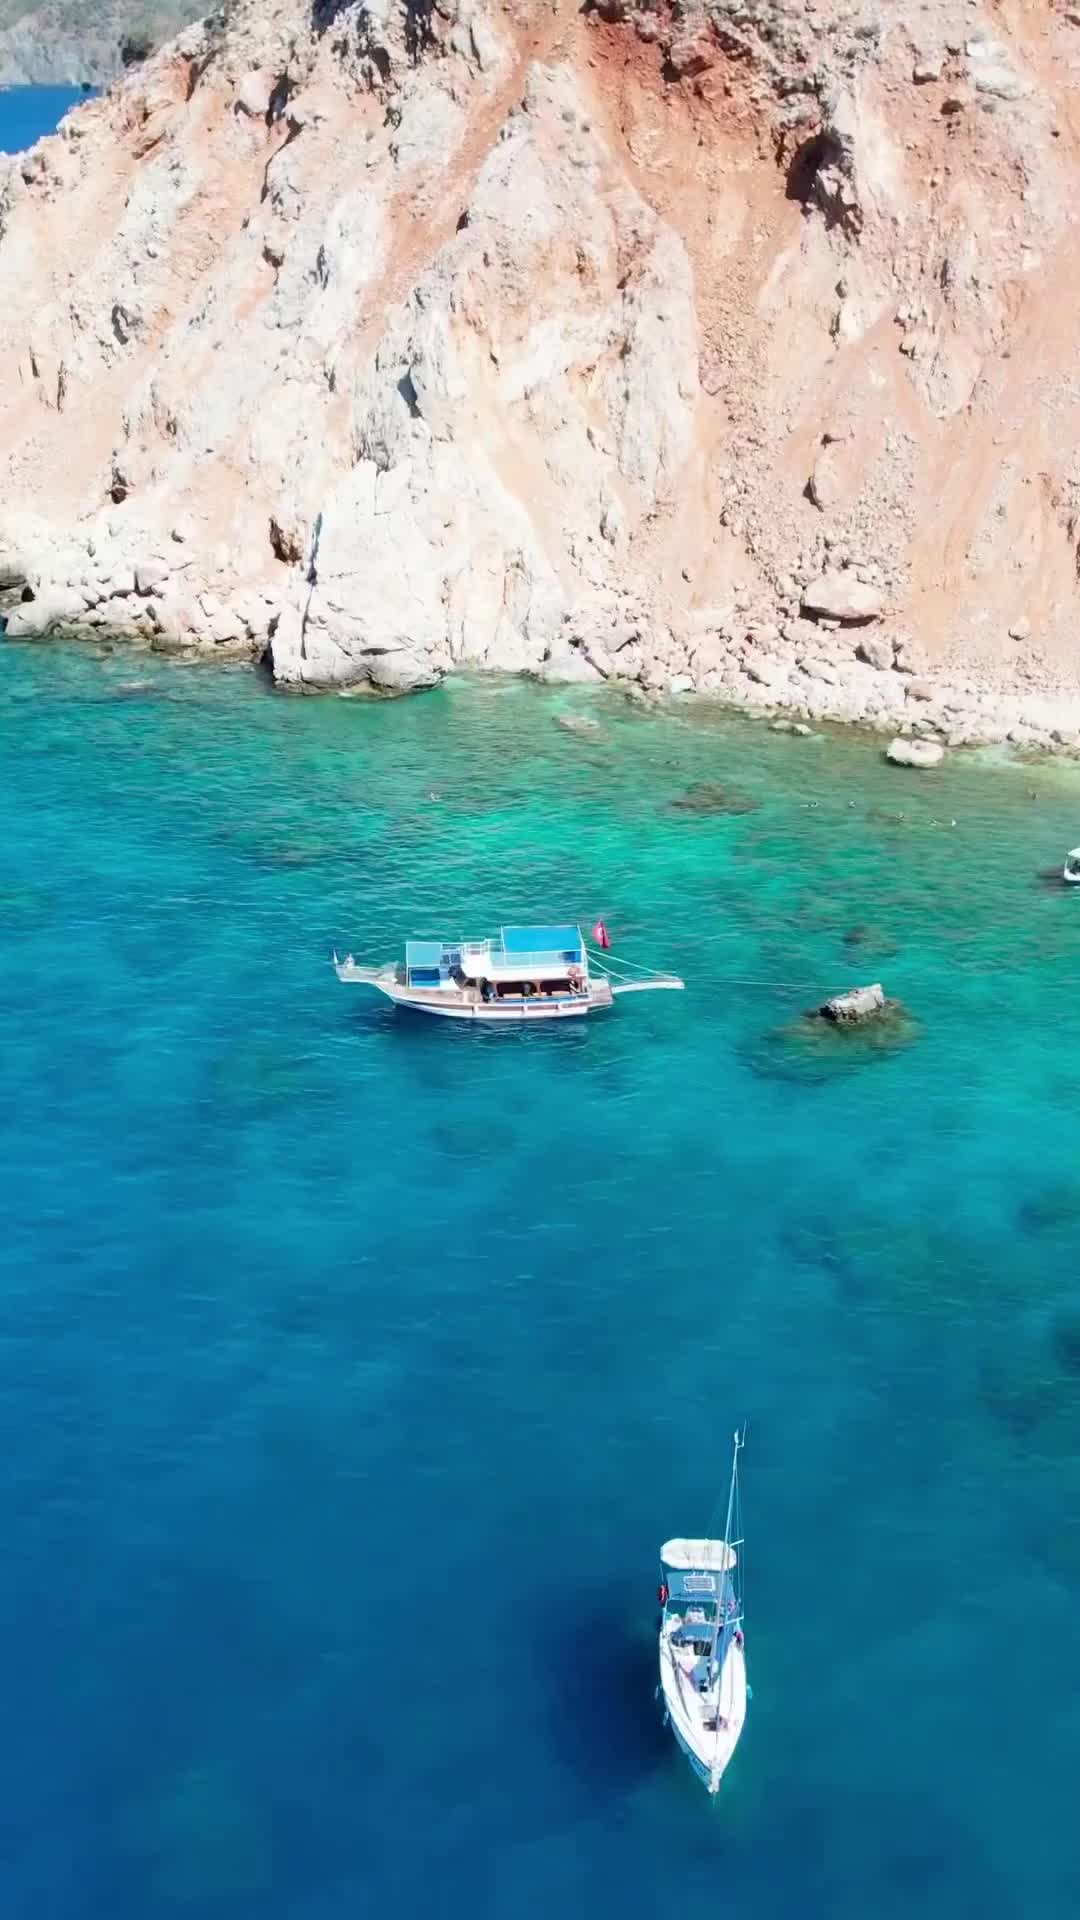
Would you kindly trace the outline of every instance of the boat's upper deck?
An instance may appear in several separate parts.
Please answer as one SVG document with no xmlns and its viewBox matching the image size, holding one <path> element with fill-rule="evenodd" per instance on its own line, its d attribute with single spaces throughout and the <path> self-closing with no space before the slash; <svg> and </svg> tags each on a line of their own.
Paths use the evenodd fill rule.
<svg viewBox="0 0 1080 1920">
<path fill-rule="evenodd" d="M 578 926 L 503 927 L 498 940 L 468 941 L 410 941 L 406 943 L 406 977 L 410 987 L 439 988 L 462 976 L 469 980 L 487 980 L 496 985 L 517 982 L 566 979 L 570 969 L 576 969 L 587 979 L 588 961 L 584 941 Z"/>
</svg>

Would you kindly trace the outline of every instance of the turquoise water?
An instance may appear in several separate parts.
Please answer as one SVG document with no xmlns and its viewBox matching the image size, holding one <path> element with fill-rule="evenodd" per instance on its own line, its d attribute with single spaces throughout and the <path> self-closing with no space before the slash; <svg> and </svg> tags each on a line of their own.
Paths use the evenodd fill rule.
<svg viewBox="0 0 1080 1920">
<path fill-rule="evenodd" d="M 54 132 L 65 113 L 78 102 L 88 97 L 88 90 L 69 87 L 14 87 L 0 90 L 0 153 L 14 153 L 28 148 L 43 136 Z"/>
<path fill-rule="evenodd" d="M 1080 1188 L 1075 1000 L 1080 900 L 1037 877 L 1080 837 L 1080 785 L 1055 768 L 901 773 L 855 738 L 806 743 L 703 710 L 652 716 L 607 699 L 479 683 L 395 704 L 282 700 L 249 674 L 176 669 L 137 657 L 7 646 L 0 653 L 4 1221 L 0 1250 L 0 1491 L 4 1909 L 54 1919 L 324 1920 L 388 1912 L 488 1920 L 709 1911 L 762 1920 L 1074 1914 L 1079 1881 L 1073 1774 L 1080 1733 Z M 580 1026 L 506 1035 L 411 1020 L 334 981 L 330 946 L 392 954 L 406 932 L 483 931 L 508 918 L 601 914 L 619 951 L 684 972 L 688 992 L 640 997 Z M 710 1807 L 658 1723 L 653 1701 L 656 1546 L 667 1533 L 704 1528 L 725 1485 L 730 1428 L 744 1415 L 750 1722 L 718 1803 Z M 912 1010 L 896 1048 L 820 1052 L 787 1023 L 824 990 L 876 976 Z M 555 724 L 571 711 L 600 721 L 590 737 Z"/>
</svg>

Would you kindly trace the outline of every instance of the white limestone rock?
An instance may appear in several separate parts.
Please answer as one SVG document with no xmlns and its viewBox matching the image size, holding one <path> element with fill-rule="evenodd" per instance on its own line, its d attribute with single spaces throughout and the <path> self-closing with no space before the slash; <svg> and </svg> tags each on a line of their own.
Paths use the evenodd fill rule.
<svg viewBox="0 0 1080 1920">
<path fill-rule="evenodd" d="M 159 592 L 169 578 L 170 569 L 164 562 L 154 558 L 147 558 L 140 561 L 134 569 L 134 589 L 137 594 L 144 597 Z"/>
<path fill-rule="evenodd" d="M 894 765 L 923 769 L 939 765 L 944 758 L 945 749 L 940 742 L 928 739 L 897 737 L 890 743 L 885 756 Z"/>
<path fill-rule="evenodd" d="M 859 579 L 854 572 L 844 571 L 824 574 L 804 588 L 801 598 L 801 609 L 804 614 L 817 618 L 831 619 L 847 625 L 867 623 L 881 617 L 885 610 L 885 599 L 881 590 Z"/>
<path fill-rule="evenodd" d="M 11 609 L 4 618 L 8 638 L 43 637 L 60 628 L 79 625 L 85 610 L 85 604 L 82 593 L 76 588 L 58 585 L 46 585 L 41 587 L 32 600 L 20 603 Z"/>
<path fill-rule="evenodd" d="M 253 119 L 264 119 L 268 113 L 271 89 L 270 77 L 264 71 L 252 70 L 243 77 L 236 90 L 235 105 L 240 112 Z"/>
</svg>

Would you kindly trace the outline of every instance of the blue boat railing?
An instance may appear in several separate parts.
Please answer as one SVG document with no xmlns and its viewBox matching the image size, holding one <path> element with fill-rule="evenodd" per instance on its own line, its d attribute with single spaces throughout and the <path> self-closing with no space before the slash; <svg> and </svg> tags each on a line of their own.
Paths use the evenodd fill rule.
<svg viewBox="0 0 1080 1920">
<path fill-rule="evenodd" d="M 459 966 L 469 975 L 484 967 L 511 967 L 516 973 L 533 968 L 545 970 L 583 964 L 585 956 L 581 950 L 563 949 L 529 952 L 507 952 L 495 942 L 464 943 L 444 950 L 442 967 L 448 971 Z"/>
</svg>

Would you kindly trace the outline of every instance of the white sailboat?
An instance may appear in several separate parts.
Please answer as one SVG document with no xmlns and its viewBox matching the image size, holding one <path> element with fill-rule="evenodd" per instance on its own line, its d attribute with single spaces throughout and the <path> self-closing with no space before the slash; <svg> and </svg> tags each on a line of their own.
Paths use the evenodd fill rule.
<svg viewBox="0 0 1080 1920">
<path fill-rule="evenodd" d="M 748 1694 L 744 1638 L 740 1549 L 738 1462 L 746 1431 L 735 1434 L 724 1538 L 671 1538 L 661 1549 L 659 1664 L 666 1722 L 710 1795 L 716 1794 L 743 1730 Z"/>
</svg>

